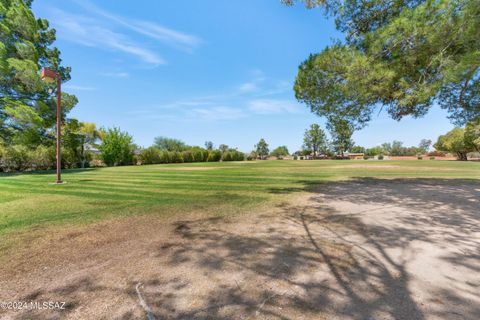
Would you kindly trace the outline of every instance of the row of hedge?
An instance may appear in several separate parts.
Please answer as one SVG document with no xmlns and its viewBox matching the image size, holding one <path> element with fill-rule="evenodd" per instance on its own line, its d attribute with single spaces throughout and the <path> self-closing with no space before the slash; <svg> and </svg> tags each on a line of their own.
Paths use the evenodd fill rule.
<svg viewBox="0 0 480 320">
<path fill-rule="evenodd" d="M 29 171 L 54 169 L 56 166 L 56 148 L 53 146 L 49 147 L 43 146 L 39 146 L 33 149 L 27 147 L 23 145 L 16 145 L 5 147 L 0 145 L 0 172 Z M 68 169 L 81 167 L 82 165 L 79 161 L 79 155 L 67 150 L 62 149 L 62 168 Z M 90 166 L 103 165 L 102 163 L 93 159 L 93 154 L 87 154 L 84 165 L 86 167 Z"/>
<path fill-rule="evenodd" d="M 0 172 L 29 171 L 54 169 L 56 166 L 56 152 L 55 147 L 38 146 L 37 148 L 31 149 L 22 145 L 15 145 L 6 147 L 0 146 Z M 144 164 L 188 163 L 195 162 L 241 161 L 245 160 L 245 154 L 241 152 L 234 150 L 227 151 L 222 153 L 220 150 L 208 150 L 200 148 L 193 149 L 180 152 L 174 152 L 164 151 L 154 147 L 141 150 L 139 154 L 133 157 L 133 163 Z M 77 168 L 82 166 L 78 161 L 78 155 L 74 154 L 66 150 L 62 150 L 62 168 Z M 94 159 L 93 154 L 88 154 L 84 166 L 104 166 L 103 162 L 99 159 Z"/>
<path fill-rule="evenodd" d="M 207 162 L 230 161 L 241 161 L 245 160 L 245 155 L 241 152 L 235 150 L 231 150 L 223 153 L 219 150 L 208 150 L 200 148 L 197 148 L 180 152 L 172 151 L 166 151 L 153 147 L 149 147 L 140 151 L 138 158 L 138 164 L 155 164 L 178 163 Z"/>
</svg>

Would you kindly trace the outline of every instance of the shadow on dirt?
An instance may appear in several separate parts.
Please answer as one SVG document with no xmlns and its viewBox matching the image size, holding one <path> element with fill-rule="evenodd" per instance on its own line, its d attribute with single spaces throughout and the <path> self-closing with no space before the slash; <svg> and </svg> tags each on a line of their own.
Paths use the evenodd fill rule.
<svg viewBox="0 0 480 320">
<path fill-rule="evenodd" d="M 480 270 L 478 249 L 480 242 L 471 234 L 480 233 L 480 182 L 475 180 L 405 179 L 382 180 L 374 179 L 355 179 L 349 181 L 325 184 L 305 203 L 279 205 L 272 213 L 249 216 L 246 222 L 236 224 L 226 222 L 220 218 L 178 222 L 173 227 L 172 241 L 159 245 L 153 259 L 158 259 L 158 275 L 144 281 L 145 297 L 157 319 L 246 319 L 256 317 L 279 319 L 315 319 L 330 318 L 334 315 L 341 319 L 425 319 L 434 317 L 444 319 L 478 319 L 480 307 L 467 298 L 478 291 L 479 281 L 455 287 L 432 287 L 436 300 L 420 301 L 412 291 L 411 283 L 414 276 L 407 269 L 412 257 L 408 249 L 412 241 L 458 246 L 459 250 L 441 257 L 445 262 L 478 274 Z M 113 295 L 127 295 L 136 300 L 134 289 L 127 292 L 95 285 L 91 279 L 84 279 L 57 290 L 57 294 L 64 296 L 74 309 L 78 306 L 77 297 L 87 291 L 108 292 Z M 385 225 L 365 223 L 362 217 L 375 210 L 396 213 L 400 208 L 408 208 L 407 212 L 395 215 L 395 220 Z M 350 203 L 347 212 L 330 205 L 332 201 Z M 117 318 L 127 319 L 133 315 L 129 310 Z M 53 293 L 34 293 L 36 299 Z M 424 304 L 429 306 L 427 314 Z M 393 250 L 399 254 L 392 255 Z"/>
</svg>

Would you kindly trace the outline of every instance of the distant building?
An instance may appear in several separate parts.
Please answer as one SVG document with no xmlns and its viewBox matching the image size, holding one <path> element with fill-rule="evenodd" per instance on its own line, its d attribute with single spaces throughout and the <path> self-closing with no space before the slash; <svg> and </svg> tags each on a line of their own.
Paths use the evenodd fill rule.
<svg viewBox="0 0 480 320">
<path fill-rule="evenodd" d="M 348 153 L 347 155 L 350 160 L 360 160 L 364 159 L 364 153 Z"/>
<path fill-rule="evenodd" d="M 94 146 L 89 144 L 85 144 L 85 151 L 90 152 L 94 154 L 98 154 L 97 155 L 101 153 L 101 151 L 97 148 Z"/>
</svg>

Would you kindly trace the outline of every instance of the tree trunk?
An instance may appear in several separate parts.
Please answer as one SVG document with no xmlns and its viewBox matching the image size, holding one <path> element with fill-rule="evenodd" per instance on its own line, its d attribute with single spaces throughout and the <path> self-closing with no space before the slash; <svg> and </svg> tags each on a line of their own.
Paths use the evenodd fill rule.
<svg viewBox="0 0 480 320">
<path fill-rule="evenodd" d="M 465 161 L 469 160 L 467 158 L 467 153 L 463 152 L 457 152 L 457 159 L 461 161 Z"/>
</svg>

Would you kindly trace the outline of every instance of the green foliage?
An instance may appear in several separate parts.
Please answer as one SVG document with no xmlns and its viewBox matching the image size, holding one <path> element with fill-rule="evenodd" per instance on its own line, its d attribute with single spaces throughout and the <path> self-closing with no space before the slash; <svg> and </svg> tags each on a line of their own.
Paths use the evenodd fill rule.
<svg viewBox="0 0 480 320">
<path fill-rule="evenodd" d="M 7 172 L 11 171 L 22 171 L 26 170 L 31 167 L 32 155 L 30 151 L 26 146 L 22 145 L 15 145 L 4 149 L 1 161 L 1 167 L 4 169 L 2 170 Z"/>
<path fill-rule="evenodd" d="M 379 146 L 375 147 L 366 149 L 365 155 L 371 157 L 379 155 L 385 153 L 385 151 L 383 147 Z"/>
<path fill-rule="evenodd" d="M 313 112 L 326 117 L 341 117 L 362 126 L 369 121 L 372 113 L 378 107 L 386 108 L 393 119 L 400 119 L 407 115 L 418 117 L 425 115 L 433 105 L 438 104 L 449 111 L 451 117 L 457 124 L 463 124 L 480 116 L 480 44 L 478 31 L 480 27 L 480 6 L 477 0 L 395 0 L 391 1 L 377 0 L 368 1 L 304 0 L 307 7 L 321 6 L 335 16 L 338 30 L 346 33 L 346 41 L 327 48 L 318 54 L 312 55 L 300 66 L 294 89 L 297 99 L 307 104 Z M 294 0 L 283 0 L 288 4 L 292 4 Z"/>
<path fill-rule="evenodd" d="M 445 134 L 440 136 L 437 141 L 434 145 L 434 148 L 440 151 L 446 151 L 457 155 L 458 160 L 467 161 L 467 153 L 474 151 L 474 149 L 466 143 L 465 138 L 465 129 L 461 128 L 454 128 L 454 129 Z"/>
<path fill-rule="evenodd" d="M 225 144 L 220 144 L 220 145 L 218 149 L 223 153 L 227 152 L 229 150 L 229 146 Z"/>
<path fill-rule="evenodd" d="M 184 151 L 188 149 L 188 147 L 183 141 L 176 139 L 165 137 L 156 137 L 154 140 L 154 146 L 158 148 L 159 149 L 168 151 L 172 152 L 174 151 L 179 152 Z"/>
<path fill-rule="evenodd" d="M 391 156 L 414 156 L 420 154 L 422 154 L 426 152 L 423 148 L 413 146 L 411 147 L 405 147 L 403 146 L 403 142 L 394 140 L 392 143 L 386 143 L 382 144 L 383 153 L 387 154 Z"/>
<path fill-rule="evenodd" d="M 245 154 L 236 150 L 230 150 L 222 154 L 222 161 L 241 161 L 245 160 Z"/>
<path fill-rule="evenodd" d="M 183 161 L 186 163 L 190 163 L 195 162 L 194 152 L 191 150 L 185 150 L 187 151 L 183 151 L 182 154 Z"/>
<path fill-rule="evenodd" d="M 432 144 L 432 141 L 428 139 L 422 139 L 420 142 L 418 147 L 419 151 L 423 153 L 427 153 L 429 150 Z"/>
<path fill-rule="evenodd" d="M 232 154 L 230 152 L 226 152 L 222 154 L 222 159 L 220 160 L 225 161 L 233 161 Z"/>
<path fill-rule="evenodd" d="M 322 130 L 318 124 L 312 124 L 309 129 L 306 130 L 304 134 L 304 139 L 303 147 L 305 151 L 309 153 L 312 152 L 314 153 L 314 157 L 316 157 L 319 151 L 324 152 L 327 148 L 328 143 L 325 132 Z"/>
<path fill-rule="evenodd" d="M 258 157 L 260 157 L 260 159 L 264 159 L 268 156 L 269 152 L 268 144 L 266 142 L 263 138 L 253 147 L 255 147 L 255 151 Z"/>
<path fill-rule="evenodd" d="M 365 153 L 366 151 L 366 149 L 364 147 L 360 146 L 353 146 L 350 150 L 350 152 L 355 153 Z"/>
<path fill-rule="evenodd" d="M 139 160 L 141 164 L 157 164 L 162 163 L 162 155 L 163 157 L 162 151 L 155 147 L 148 147 L 150 148 L 142 149 L 140 152 L 139 156 Z"/>
<path fill-rule="evenodd" d="M 204 162 L 209 161 L 214 162 L 222 160 L 225 161 L 236 161 L 243 160 L 243 154 L 235 150 L 232 150 L 222 154 L 219 150 L 212 150 L 210 153 L 208 150 L 198 147 L 192 147 L 182 152 L 162 150 L 154 146 L 141 150 L 139 156 L 139 162 L 142 164 L 155 164 L 178 163 L 183 163 Z"/>
<path fill-rule="evenodd" d="M 49 91 L 56 85 L 48 85 L 42 82 L 39 75 L 41 68 L 48 67 L 58 71 L 63 81 L 70 80 L 70 68 L 61 66 L 60 51 L 51 47 L 55 39 L 55 30 L 49 28 L 48 20 L 35 19 L 30 6 L 31 1 L 15 0 L 1 0 L 0 6 L 0 140 L 4 140 L 8 144 L 22 144 L 32 147 L 45 143 L 49 130 L 54 127 L 56 116 L 55 112 L 56 98 L 55 92 Z M 63 117 L 77 104 L 77 97 L 63 93 L 62 98 L 62 105 Z"/>
<path fill-rule="evenodd" d="M 354 145 L 354 143 L 351 137 L 354 131 L 354 125 L 349 121 L 342 118 L 336 117 L 331 117 L 328 122 L 327 127 L 329 130 L 332 137 L 332 146 L 335 152 L 343 157 L 344 153 L 350 150 Z"/>
<path fill-rule="evenodd" d="M 205 144 L 205 148 L 210 151 L 213 150 L 214 146 L 212 141 L 206 141 Z"/>
<path fill-rule="evenodd" d="M 115 128 L 110 128 L 105 131 L 105 135 L 99 148 L 101 152 L 101 157 L 104 162 L 107 166 L 113 166 L 128 165 L 132 164 L 133 160 L 133 151 L 132 144 L 133 140 L 131 136 L 126 132 L 121 131 L 119 128 L 113 127 Z"/>
<path fill-rule="evenodd" d="M 183 157 L 181 152 L 173 151 L 172 152 L 168 152 L 169 163 L 183 163 L 184 161 Z"/>
<path fill-rule="evenodd" d="M 473 121 L 467 124 L 465 128 L 465 142 L 468 148 L 469 149 L 474 150 L 478 152 L 480 152 L 480 118 L 475 121 Z"/>
<path fill-rule="evenodd" d="M 218 150 L 213 150 L 209 152 L 207 159 L 208 162 L 216 162 L 220 161 L 222 157 L 222 153 Z"/>
<path fill-rule="evenodd" d="M 56 162 L 55 149 L 54 147 L 39 146 L 34 149 L 30 149 L 22 145 L 12 145 L 14 146 L 4 147 L 0 146 L 0 171 L 8 172 L 13 171 L 43 170 L 54 168 Z"/>
<path fill-rule="evenodd" d="M 279 146 L 271 152 L 271 155 L 276 157 L 277 159 L 281 159 L 284 157 L 289 155 L 289 152 L 287 147 L 285 146 Z"/>
</svg>

